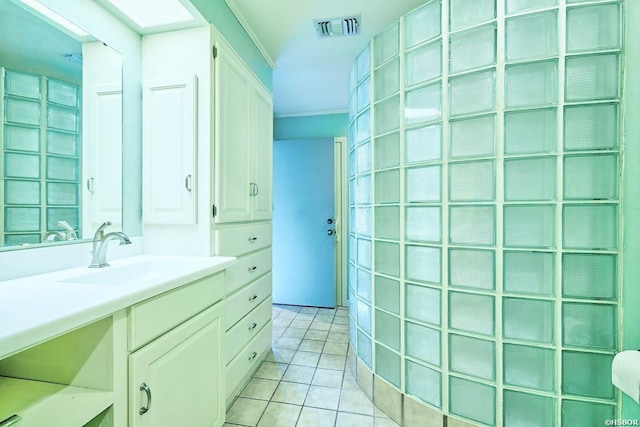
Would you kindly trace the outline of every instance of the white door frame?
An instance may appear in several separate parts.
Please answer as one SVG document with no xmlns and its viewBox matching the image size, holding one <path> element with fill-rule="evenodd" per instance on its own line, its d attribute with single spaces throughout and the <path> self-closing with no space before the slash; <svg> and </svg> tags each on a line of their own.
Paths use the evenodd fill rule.
<svg viewBox="0 0 640 427">
<path fill-rule="evenodd" d="M 336 235 L 335 251 L 335 284 L 336 306 L 342 306 L 347 304 L 348 297 L 347 294 L 348 289 L 346 276 L 347 266 L 347 253 L 348 207 L 348 193 L 347 183 L 345 179 L 347 175 L 347 137 L 334 137 L 334 207 L 335 211 L 334 218 L 335 231 Z"/>
</svg>

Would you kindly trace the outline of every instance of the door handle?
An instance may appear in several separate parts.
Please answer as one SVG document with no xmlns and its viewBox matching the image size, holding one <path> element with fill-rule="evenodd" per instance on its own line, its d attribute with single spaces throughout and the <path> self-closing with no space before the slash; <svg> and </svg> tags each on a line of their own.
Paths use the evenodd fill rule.
<svg viewBox="0 0 640 427">
<path fill-rule="evenodd" d="M 255 322 L 254 321 L 248 329 L 250 331 L 254 330 L 257 326 L 257 323 Z"/>
<path fill-rule="evenodd" d="M 257 352 L 253 351 L 251 355 L 252 356 L 249 356 L 248 360 L 251 361 L 255 359 L 257 355 Z"/>
<path fill-rule="evenodd" d="M 255 242 L 258 238 L 254 236 L 255 237 L 250 237 L 249 236 L 248 241 L 251 243 Z"/>
<path fill-rule="evenodd" d="M 330 236 L 334 234 L 335 232 L 334 230 L 330 229 L 328 231 L 327 229 L 327 234 Z"/>
<path fill-rule="evenodd" d="M 20 420 L 21 422 L 21 417 L 15 414 L 1 421 L 0 422 L 0 427 L 8 427 L 18 423 Z"/>
<path fill-rule="evenodd" d="M 143 382 L 140 386 L 140 391 L 144 391 L 146 395 L 147 399 L 147 405 L 140 408 L 139 413 L 141 415 L 143 415 L 149 411 L 151 406 L 151 391 L 147 384 Z"/>
<path fill-rule="evenodd" d="M 253 296 L 249 297 L 249 302 L 252 302 L 256 300 L 258 296 L 255 293 Z"/>
<path fill-rule="evenodd" d="M 191 192 L 192 190 L 192 176 L 191 174 L 187 174 L 185 178 L 185 187 L 187 191 Z"/>
<path fill-rule="evenodd" d="M 250 272 L 252 272 L 256 270 L 257 268 L 257 266 L 251 266 L 253 267 L 249 267 L 248 270 Z"/>
</svg>

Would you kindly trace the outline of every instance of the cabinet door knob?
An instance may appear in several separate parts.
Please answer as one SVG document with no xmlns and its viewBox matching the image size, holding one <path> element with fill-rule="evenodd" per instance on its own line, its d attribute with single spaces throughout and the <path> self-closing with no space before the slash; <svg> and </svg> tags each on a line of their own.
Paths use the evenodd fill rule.
<svg viewBox="0 0 640 427">
<path fill-rule="evenodd" d="M 142 415 L 146 413 L 150 410 L 151 404 L 151 400 L 152 398 L 150 389 L 146 383 L 142 383 L 140 386 L 140 391 L 144 391 L 146 395 L 147 399 L 147 404 L 146 406 L 142 406 L 139 411 L 139 414 Z"/>
<path fill-rule="evenodd" d="M 251 266 L 253 267 L 249 267 L 248 270 L 250 272 L 252 272 L 256 270 L 257 268 L 257 266 Z"/>
<path fill-rule="evenodd" d="M 253 351 L 255 352 L 252 352 L 251 356 L 249 356 L 248 360 L 250 361 L 255 359 L 257 356 L 257 352 Z"/>
<path fill-rule="evenodd" d="M 256 300 L 258 296 L 255 293 L 253 296 L 249 297 L 249 301 L 252 302 Z"/>
<path fill-rule="evenodd" d="M 17 423 L 21 420 L 21 417 L 15 414 L 14 414 L 5 419 L 0 421 L 0 427 L 8 427 L 13 425 Z"/>
<path fill-rule="evenodd" d="M 258 238 L 254 236 L 255 237 L 249 237 L 248 240 L 250 243 L 254 243 Z"/>
<path fill-rule="evenodd" d="M 253 330 L 257 327 L 257 323 L 255 322 L 254 321 L 248 329 L 249 331 Z"/>
</svg>

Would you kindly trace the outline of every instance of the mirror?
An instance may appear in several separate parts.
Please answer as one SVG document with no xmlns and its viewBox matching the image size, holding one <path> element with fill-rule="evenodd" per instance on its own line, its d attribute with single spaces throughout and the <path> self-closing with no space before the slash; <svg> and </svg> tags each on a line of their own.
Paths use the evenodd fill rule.
<svg viewBox="0 0 640 427">
<path fill-rule="evenodd" d="M 0 95 L 2 101 L 0 111 L 0 248 L 15 248 L 30 245 L 50 245 L 90 238 L 100 222 L 111 221 L 115 228 L 122 228 L 122 55 L 89 35 L 79 36 L 21 4 L 0 0 Z"/>
</svg>

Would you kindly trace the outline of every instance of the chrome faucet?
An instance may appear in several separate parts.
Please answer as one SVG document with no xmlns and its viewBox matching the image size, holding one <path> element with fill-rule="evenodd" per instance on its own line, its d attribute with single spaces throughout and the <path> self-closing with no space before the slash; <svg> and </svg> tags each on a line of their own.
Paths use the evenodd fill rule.
<svg viewBox="0 0 640 427">
<path fill-rule="evenodd" d="M 109 266 L 106 260 L 106 254 L 110 240 L 118 238 L 120 241 L 120 245 L 131 244 L 129 237 L 124 232 L 112 232 L 105 235 L 103 230 L 112 223 L 108 220 L 100 226 L 95 233 L 93 240 L 92 261 L 88 268 L 100 268 Z"/>
</svg>

